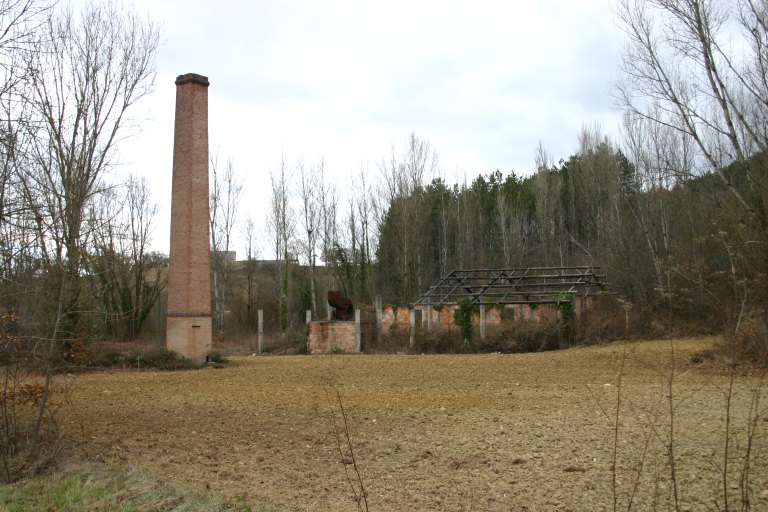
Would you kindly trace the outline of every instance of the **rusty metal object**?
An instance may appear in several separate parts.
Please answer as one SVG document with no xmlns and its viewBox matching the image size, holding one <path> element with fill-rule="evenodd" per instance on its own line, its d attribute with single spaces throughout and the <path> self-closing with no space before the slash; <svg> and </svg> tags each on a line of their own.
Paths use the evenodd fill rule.
<svg viewBox="0 0 768 512">
<path fill-rule="evenodd" d="M 332 319 L 343 320 L 351 320 L 353 315 L 353 302 L 348 298 L 342 296 L 340 291 L 328 291 L 328 304 L 334 308 L 332 315 Z"/>
</svg>

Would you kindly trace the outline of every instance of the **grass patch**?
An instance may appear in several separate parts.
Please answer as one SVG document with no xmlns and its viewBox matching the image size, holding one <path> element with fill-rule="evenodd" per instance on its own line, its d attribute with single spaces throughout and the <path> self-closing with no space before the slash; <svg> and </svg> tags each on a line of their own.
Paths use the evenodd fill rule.
<svg viewBox="0 0 768 512">
<path fill-rule="evenodd" d="M 117 511 L 128 512 L 151 511 L 196 512 L 217 512 L 221 511 L 244 512 L 269 512 L 270 509 L 254 507 L 245 503 L 245 497 L 239 498 L 233 504 L 220 497 L 205 497 L 156 481 L 137 473 L 132 474 L 89 467 L 79 466 L 65 469 L 41 475 L 36 478 L 0 487 L 0 508 L 8 512 L 89 511 Z"/>
</svg>

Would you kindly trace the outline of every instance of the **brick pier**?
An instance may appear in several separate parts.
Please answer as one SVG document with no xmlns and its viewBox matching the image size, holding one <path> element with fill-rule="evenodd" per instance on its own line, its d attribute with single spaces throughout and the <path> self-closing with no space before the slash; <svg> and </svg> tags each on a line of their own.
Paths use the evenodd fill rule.
<svg viewBox="0 0 768 512">
<path fill-rule="evenodd" d="M 315 321 L 310 324 L 308 340 L 308 350 L 310 354 L 352 353 L 356 353 L 356 327 L 354 321 L 337 321 Z"/>
</svg>

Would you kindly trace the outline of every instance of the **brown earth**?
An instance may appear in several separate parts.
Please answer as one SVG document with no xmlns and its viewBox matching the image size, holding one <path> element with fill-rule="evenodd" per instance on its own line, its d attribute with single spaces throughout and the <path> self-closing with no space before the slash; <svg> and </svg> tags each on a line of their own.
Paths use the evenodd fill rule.
<svg viewBox="0 0 768 512">
<path fill-rule="evenodd" d="M 610 510 L 614 508 L 612 458 L 617 445 L 616 483 L 618 508 L 626 510 L 637 480 L 631 508 L 641 510 L 674 508 L 675 493 L 682 510 L 711 510 L 723 507 L 723 472 L 728 372 L 691 356 L 714 344 L 713 338 L 631 343 L 523 355 L 369 356 L 295 356 L 233 357 L 228 368 L 181 372 L 118 371 L 70 377 L 71 402 L 61 417 L 70 446 L 87 459 L 144 471 L 156 478 L 198 493 L 223 495 L 229 499 L 277 510 L 338 511 L 358 509 L 345 470 L 355 479 L 353 458 L 360 470 L 370 510 Z M 741 368 L 733 383 L 730 428 L 732 432 L 727 485 L 730 508 L 739 502 L 752 391 L 761 382 Z M 760 402 L 750 469 L 752 509 L 768 511 L 768 446 L 765 402 Z M 332 415 L 340 422 L 337 391 L 346 414 L 354 457 L 339 451 Z M 618 433 L 611 426 L 616 413 L 619 373 L 622 378 Z M 668 447 L 674 454 L 676 486 L 672 484 Z M 670 426 L 669 377 L 672 381 L 673 430 Z"/>
</svg>

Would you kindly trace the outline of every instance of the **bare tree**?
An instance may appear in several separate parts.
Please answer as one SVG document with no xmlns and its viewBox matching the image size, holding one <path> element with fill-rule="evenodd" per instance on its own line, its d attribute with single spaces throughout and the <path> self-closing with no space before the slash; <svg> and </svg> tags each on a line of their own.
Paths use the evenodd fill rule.
<svg viewBox="0 0 768 512">
<path fill-rule="evenodd" d="M 338 223 L 337 218 L 339 198 L 338 192 L 333 184 L 328 179 L 320 183 L 319 194 L 320 220 L 320 229 L 321 257 L 326 266 L 333 263 L 333 248 L 338 242 Z"/>
<path fill-rule="evenodd" d="M 753 170 L 748 163 L 751 157 L 768 149 L 768 80 L 765 75 L 768 58 L 768 7 L 765 1 L 741 0 L 733 4 L 719 0 L 618 0 L 617 13 L 627 36 L 621 67 L 622 77 L 616 89 L 619 103 L 633 115 L 679 131 L 691 138 L 696 149 L 699 169 L 716 172 L 727 189 L 749 213 L 761 223 L 764 232 L 768 233 L 768 217 L 761 205 L 765 199 L 766 185 L 762 172 Z M 761 194 L 757 196 L 738 186 L 726 168 L 736 162 L 751 184 L 761 189 Z"/>
<path fill-rule="evenodd" d="M 563 183 L 561 176 L 554 171 L 543 168 L 535 175 L 533 189 L 536 208 L 536 216 L 538 225 L 542 254 L 545 266 L 556 265 L 564 266 L 564 244 L 562 210 L 560 206 L 560 200 Z M 558 259 L 554 260 L 555 252 Z"/>
<path fill-rule="evenodd" d="M 230 252 L 232 233 L 237 217 L 237 210 L 242 190 L 242 181 L 236 177 L 232 160 L 228 160 L 226 168 L 223 175 L 219 173 L 217 157 L 212 157 L 211 162 L 213 189 L 210 196 L 210 221 L 211 240 L 213 251 L 213 281 L 214 307 L 217 330 L 223 333 L 225 326 L 225 307 L 227 290 L 230 290 Z"/>
<path fill-rule="evenodd" d="M 149 314 L 167 283 L 167 277 L 161 268 L 156 265 L 156 255 L 150 252 L 149 247 L 152 224 L 157 209 L 155 204 L 151 202 L 147 181 L 131 176 L 124 189 L 114 188 L 99 196 L 101 200 L 95 201 L 89 209 L 89 229 L 92 234 L 93 250 L 88 252 L 89 270 L 98 288 L 94 294 L 103 312 L 109 333 L 119 339 L 132 339 L 138 336 Z"/>
<path fill-rule="evenodd" d="M 357 188 L 359 192 L 356 205 L 360 227 L 360 280 L 359 299 L 373 302 L 374 298 L 373 263 L 373 254 L 377 245 L 375 234 L 372 224 L 376 222 L 376 202 L 373 190 L 367 179 L 365 170 L 361 167 Z"/>
<path fill-rule="evenodd" d="M 417 270 L 419 253 L 414 247 L 417 242 L 417 233 L 421 232 L 420 220 L 415 207 L 416 193 L 423 189 L 426 180 L 437 171 L 438 159 L 437 153 L 433 151 L 428 141 L 417 137 L 415 133 L 410 134 L 403 155 L 398 158 L 393 147 L 390 156 L 380 162 L 381 192 L 388 204 L 389 215 L 394 216 L 391 220 L 392 228 L 398 232 L 398 246 L 390 248 L 389 256 L 395 260 L 394 268 L 398 268 L 403 280 L 401 303 L 407 303 L 415 297 L 420 287 L 420 275 Z M 383 278 L 387 279 L 394 277 L 390 275 Z"/>
<path fill-rule="evenodd" d="M 255 244 L 256 234 L 256 229 L 255 224 L 252 218 L 248 217 L 244 223 L 243 234 L 246 244 L 246 261 L 245 265 L 246 275 L 246 312 L 244 325 L 249 328 L 253 328 L 255 296 L 258 296 L 257 284 L 255 281 L 256 273 L 257 255 L 258 251 Z"/>
<path fill-rule="evenodd" d="M 504 192 L 503 188 L 499 187 L 496 194 L 496 216 L 495 223 L 501 238 L 501 242 L 504 266 L 508 268 L 515 266 L 513 263 L 513 254 L 522 252 L 525 242 L 520 235 L 518 220 L 515 208 L 511 200 Z"/>
<path fill-rule="evenodd" d="M 671 224 L 676 220 L 668 203 L 668 192 L 678 181 L 678 177 L 684 179 L 692 173 L 690 138 L 683 133 L 666 126 L 627 113 L 624 117 L 623 129 L 624 147 L 628 156 L 633 163 L 635 172 L 634 180 L 636 189 L 640 193 L 628 195 L 625 202 L 629 212 L 643 235 L 648 256 L 653 266 L 657 290 L 665 290 L 665 265 L 672 255 Z"/>
<path fill-rule="evenodd" d="M 56 2 L 49 0 L 0 0 L 0 77 L 0 97 L 17 96 L 19 88 L 27 76 L 29 69 L 23 62 L 38 50 L 39 41 L 47 36 L 41 31 L 48 13 Z"/>
<path fill-rule="evenodd" d="M 317 301 L 316 280 L 315 276 L 318 238 L 320 230 L 321 216 L 321 206 L 319 194 L 325 180 L 324 161 L 321 157 L 316 165 L 306 166 L 301 160 L 298 164 L 300 187 L 300 197 L 302 209 L 302 226 L 305 237 L 302 243 L 309 268 L 311 307 L 313 317 L 318 316 Z"/>
<path fill-rule="evenodd" d="M 29 122 L 29 107 L 24 101 L 24 79 L 28 77 L 25 62 L 38 48 L 38 41 L 44 37 L 41 28 L 52 5 L 51 1 L 31 0 L 0 0 L 0 241 L 2 263 L 0 273 L 0 301 L 4 310 L 20 313 L 23 299 L 31 295 L 31 277 L 34 273 L 36 255 L 35 244 L 35 223 L 30 213 L 29 198 L 37 202 L 38 197 L 26 194 L 24 178 L 25 170 L 30 167 L 29 148 L 33 140 L 26 128 Z"/>
<path fill-rule="evenodd" d="M 281 155 L 277 173 L 270 172 L 270 177 L 272 192 L 270 213 L 268 219 L 268 228 L 273 244 L 277 271 L 275 276 L 278 292 L 280 312 L 280 328 L 284 335 L 289 325 L 288 311 L 289 275 L 289 264 L 291 257 L 289 251 L 295 235 L 295 222 L 292 208 L 290 204 L 290 184 L 291 174 L 287 168 L 284 155 Z"/>
<path fill-rule="evenodd" d="M 739 217 L 736 226 L 721 214 L 712 220 L 731 227 L 707 234 L 709 240 L 718 240 L 724 232 L 730 240 L 721 240 L 724 247 L 734 244 L 741 256 L 749 256 L 753 263 L 744 268 L 764 267 L 768 250 L 768 175 L 764 170 L 768 146 L 768 79 L 766 74 L 768 58 L 768 3 L 764 0 L 655 0 L 644 2 L 637 0 L 620 0 L 618 4 L 618 15 L 627 37 L 616 94 L 620 105 L 626 110 L 633 130 L 641 132 L 635 138 L 649 134 L 650 167 L 661 167 L 679 183 L 692 183 L 694 178 L 712 190 L 712 203 L 716 209 L 725 204 Z M 696 283 L 698 291 L 711 295 L 705 304 L 724 297 L 723 293 L 708 291 L 706 282 L 713 282 L 716 275 L 697 262 L 716 259 L 713 253 L 705 255 L 695 254 L 684 273 L 678 264 L 676 272 L 682 278 Z M 691 212 L 696 203 L 691 203 L 675 221 L 686 220 L 690 233 L 701 232 L 702 219 Z M 752 308 L 763 308 L 767 288 L 760 272 L 753 272 L 750 296 L 763 297 L 761 305 L 753 304 Z M 729 323 L 737 328 L 743 306 L 735 299 L 719 308 L 730 313 Z M 662 240 L 679 245 L 682 240 L 669 240 L 670 215 L 650 220 L 664 220 Z M 670 274 L 664 275 L 666 293 L 671 294 Z M 645 197 L 664 196 L 666 191 L 659 188 Z M 667 248 L 648 249 L 660 257 Z M 656 280 L 658 285 L 661 268 L 656 268 Z M 689 243 L 689 251 L 702 244 Z M 655 243 L 652 237 L 645 243 L 650 247 Z M 710 173 L 716 180 L 706 179 Z M 730 197 L 722 197 L 720 190 Z"/>
<path fill-rule="evenodd" d="M 569 194 L 569 205 L 566 223 L 574 254 L 581 253 L 579 258 L 588 258 L 592 264 L 597 259 L 610 259 L 615 255 L 623 237 L 620 215 L 621 189 L 625 171 L 625 160 L 621 158 L 611 141 L 603 134 L 600 125 L 590 123 L 582 126 L 579 135 L 578 153 L 567 162 L 567 183 Z"/>
<path fill-rule="evenodd" d="M 102 5 L 88 4 L 78 16 L 68 10 L 52 12 L 44 25 L 48 34 L 40 48 L 27 62 L 30 76 L 28 99 L 37 122 L 30 126 L 37 144 L 32 148 L 35 166 L 31 180 L 50 199 L 38 212 L 55 247 L 55 264 L 64 270 L 63 312 L 72 313 L 78 300 L 77 282 L 83 249 L 81 242 L 85 208 L 90 200 L 103 189 L 103 180 L 113 164 L 114 150 L 119 142 L 129 108 L 152 90 L 155 75 L 154 62 L 159 40 L 158 28 L 150 21 L 141 20 L 136 14 L 107 3 Z"/>
<path fill-rule="evenodd" d="M 324 180 L 319 183 L 318 195 L 320 220 L 319 223 L 319 240 L 321 247 L 321 259 L 326 267 L 332 267 L 337 264 L 336 249 L 339 245 L 339 236 L 338 213 L 339 195 L 334 185 L 328 180 Z M 322 296 L 329 290 L 338 288 L 338 283 L 335 282 L 328 272 L 324 272 L 325 277 Z M 324 298 L 323 302 L 327 304 Z"/>
<path fill-rule="evenodd" d="M 78 16 L 70 10 L 58 10 L 49 14 L 44 25 L 45 34 L 35 52 L 27 56 L 28 89 L 25 94 L 34 121 L 27 127 L 35 142 L 31 152 L 33 165 L 25 179 L 47 202 L 36 207 L 34 214 L 40 230 L 39 240 L 54 268 L 60 269 L 56 319 L 51 327 L 49 353 L 54 354 L 58 341 L 80 335 L 78 315 L 81 290 L 81 268 L 84 252 L 86 209 L 90 201 L 103 190 L 105 177 L 112 167 L 116 147 L 122 137 L 130 108 L 153 89 L 155 73 L 155 58 L 159 42 L 159 30 L 154 23 L 111 3 L 87 4 Z M 48 380 L 35 431 L 37 436 L 47 400 Z M 53 246 L 49 249 L 45 240 L 50 240 Z"/>
<path fill-rule="evenodd" d="M 438 214 L 438 223 L 440 235 L 439 256 L 439 260 L 438 271 L 440 276 L 446 275 L 449 269 L 449 253 L 452 253 L 451 246 L 452 245 L 449 241 L 449 233 L 453 234 L 455 239 L 454 226 L 459 223 L 456 218 L 456 205 L 453 196 L 445 185 L 444 181 L 439 181 L 440 191 Z"/>
</svg>

